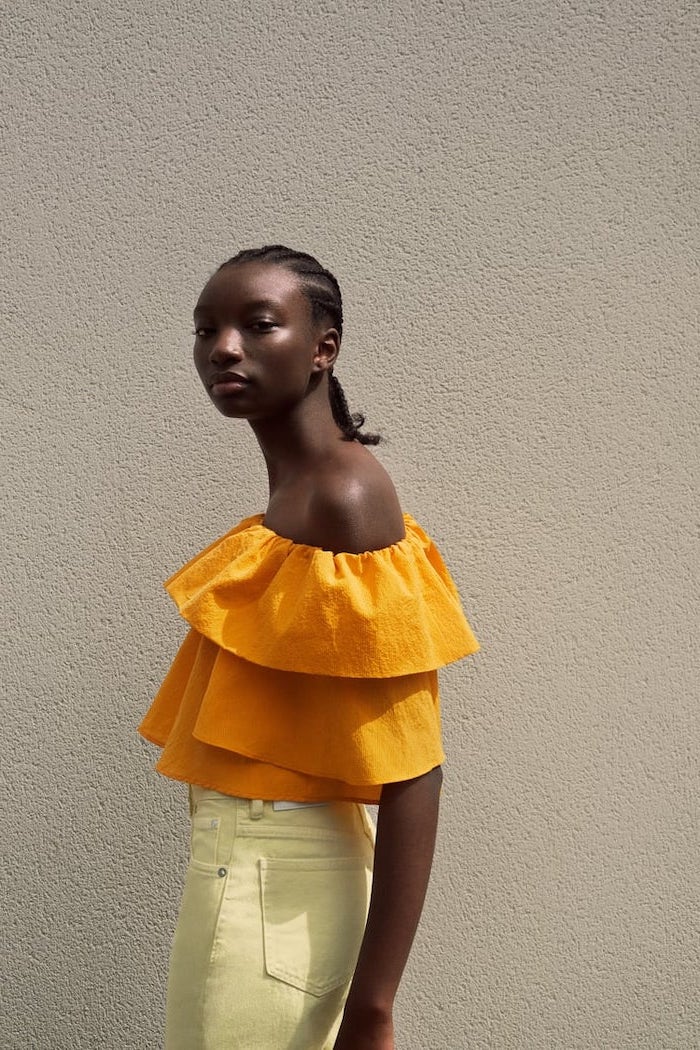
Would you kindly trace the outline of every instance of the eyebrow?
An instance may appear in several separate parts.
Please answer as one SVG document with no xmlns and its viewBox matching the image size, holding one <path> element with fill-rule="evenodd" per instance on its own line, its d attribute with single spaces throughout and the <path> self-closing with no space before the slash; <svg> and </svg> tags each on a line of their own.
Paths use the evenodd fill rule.
<svg viewBox="0 0 700 1050">
<path fill-rule="evenodd" d="M 244 304 L 244 309 L 248 311 L 252 311 L 260 309 L 279 309 L 282 305 L 279 300 L 269 299 L 258 299 Z M 205 313 L 212 308 L 206 302 L 196 305 L 193 312 L 194 316 Z"/>
</svg>

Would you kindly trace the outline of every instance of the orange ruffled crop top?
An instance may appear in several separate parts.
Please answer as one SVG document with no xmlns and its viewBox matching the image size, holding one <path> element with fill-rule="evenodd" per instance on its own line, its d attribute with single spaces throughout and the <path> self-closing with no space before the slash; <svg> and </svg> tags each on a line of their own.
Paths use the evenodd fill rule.
<svg viewBox="0 0 700 1050">
<path fill-rule="evenodd" d="M 436 669 L 480 648 L 461 610 L 458 592 L 434 544 L 409 515 L 405 515 L 406 537 L 392 546 L 359 554 L 336 554 L 285 539 L 264 526 L 262 514 L 249 517 L 186 564 L 164 585 L 191 628 L 140 728 L 141 735 L 164 749 L 155 768 L 170 777 L 241 797 L 303 801 L 349 800 L 372 803 L 379 800 L 382 784 L 418 777 L 443 761 Z"/>
</svg>

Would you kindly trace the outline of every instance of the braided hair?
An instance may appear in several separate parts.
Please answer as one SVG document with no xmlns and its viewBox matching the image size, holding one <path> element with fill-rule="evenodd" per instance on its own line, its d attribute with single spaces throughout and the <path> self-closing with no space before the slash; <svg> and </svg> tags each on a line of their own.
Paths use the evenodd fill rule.
<svg viewBox="0 0 700 1050">
<path fill-rule="evenodd" d="M 219 270 L 229 266 L 258 261 L 282 266 L 298 276 L 304 293 L 310 304 L 312 317 L 315 323 L 328 318 L 342 338 L 343 322 L 342 296 L 337 279 L 310 254 L 295 251 L 282 245 L 268 245 L 260 248 L 244 249 L 220 266 Z M 365 422 L 364 414 L 350 411 L 342 386 L 331 368 L 329 376 L 329 396 L 333 419 L 341 431 L 345 440 L 350 441 L 356 440 L 363 444 L 376 445 L 381 440 L 379 435 L 361 432 Z"/>
</svg>

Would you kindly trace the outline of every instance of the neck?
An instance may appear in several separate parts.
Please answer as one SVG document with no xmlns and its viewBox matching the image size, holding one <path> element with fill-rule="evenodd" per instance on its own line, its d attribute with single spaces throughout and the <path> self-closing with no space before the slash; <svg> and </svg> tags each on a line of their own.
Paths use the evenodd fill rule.
<svg viewBox="0 0 700 1050">
<path fill-rule="evenodd" d="M 298 480 L 326 457 L 343 437 L 333 419 L 326 391 L 324 397 L 315 397 L 316 391 L 293 409 L 288 415 L 271 419 L 255 420 L 250 423 L 266 462 L 271 497 L 279 489 Z"/>
</svg>

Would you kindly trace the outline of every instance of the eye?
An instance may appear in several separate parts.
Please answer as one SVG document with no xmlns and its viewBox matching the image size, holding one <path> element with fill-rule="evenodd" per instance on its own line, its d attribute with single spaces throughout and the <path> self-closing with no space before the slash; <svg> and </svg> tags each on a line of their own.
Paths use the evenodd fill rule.
<svg viewBox="0 0 700 1050">
<path fill-rule="evenodd" d="M 213 333 L 213 329 L 203 325 L 199 325 L 194 327 L 192 334 L 197 338 L 206 338 Z"/>
<path fill-rule="evenodd" d="M 255 332 L 265 333 L 273 331 L 279 326 L 275 321 L 268 319 L 259 319 L 252 322 L 250 326 Z"/>
</svg>

